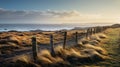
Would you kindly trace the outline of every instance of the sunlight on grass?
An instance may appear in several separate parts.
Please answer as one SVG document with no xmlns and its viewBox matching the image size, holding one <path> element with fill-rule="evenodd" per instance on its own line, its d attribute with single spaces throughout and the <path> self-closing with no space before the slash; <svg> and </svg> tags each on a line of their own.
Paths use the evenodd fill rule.
<svg viewBox="0 0 120 67">
<path fill-rule="evenodd" d="M 120 50 L 118 40 L 120 38 L 119 34 L 120 30 L 120 28 L 111 29 L 113 28 L 109 29 L 104 32 L 108 37 L 109 38 L 105 39 L 104 40 L 102 47 L 106 49 L 108 53 L 108 55 L 113 59 L 107 60 L 106 60 L 103 62 L 98 63 L 95 65 L 99 65 L 104 67 L 108 66 L 106 67 L 119 67 L 120 65 L 120 53 L 119 48 Z"/>
</svg>

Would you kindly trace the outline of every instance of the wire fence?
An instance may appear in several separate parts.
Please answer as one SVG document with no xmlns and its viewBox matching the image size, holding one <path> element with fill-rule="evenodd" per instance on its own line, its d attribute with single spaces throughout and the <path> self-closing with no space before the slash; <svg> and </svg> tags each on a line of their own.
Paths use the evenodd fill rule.
<svg viewBox="0 0 120 67">
<path fill-rule="evenodd" d="M 49 34 L 50 37 L 49 38 L 50 41 L 49 42 L 50 46 L 49 44 L 50 47 L 49 48 L 52 56 L 55 56 L 55 52 L 54 49 L 57 44 L 61 44 L 63 47 L 63 49 L 66 49 L 67 46 L 71 46 L 66 43 L 70 42 L 74 42 L 74 45 L 78 45 L 79 44 L 79 40 L 83 38 L 83 37 L 87 38 L 92 35 L 98 33 L 99 33 L 107 29 L 108 28 L 110 27 L 108 26 L 104 26 L 102 27 L 91 27 L 87 29 L 84 30 L 84 32 L 80 32 L 80 34 L 77 30 L 75 33 L 72 33 L 71 38 L 68 38 L 68 31 L 66 31 L 60 32 L 63 34 L 63 38 L 62 41 L 60 41 L 56 43 L 54 43 L 54 36 L 55 38 L 54 34 Z M 33 55 L 33 59 L 36 60 L 37 58 L 37 56 L 38 50 L 36 37 L 34 37 L 36 36 L 32 37 L 32 47 Z"/>
</svg>

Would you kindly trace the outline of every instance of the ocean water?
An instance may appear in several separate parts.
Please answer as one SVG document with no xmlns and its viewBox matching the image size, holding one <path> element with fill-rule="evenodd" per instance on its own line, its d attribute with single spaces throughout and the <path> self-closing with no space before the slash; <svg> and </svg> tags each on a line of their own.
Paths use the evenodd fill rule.
<svg viewBox="0 0 120 67">
<path fill-rule="evenodd" d="M 89 27 L 96 26 L 100 26 L 111 25 L 109 24 L 0 24 L 0 32 L 13 30 L 20 31 L 24 31 L 37 30 L 51 31 L 66 29 L 69 30 L 69 29 L 73 29 L 75 27 L 82 27 L 80 28 Z"/>
</svg>

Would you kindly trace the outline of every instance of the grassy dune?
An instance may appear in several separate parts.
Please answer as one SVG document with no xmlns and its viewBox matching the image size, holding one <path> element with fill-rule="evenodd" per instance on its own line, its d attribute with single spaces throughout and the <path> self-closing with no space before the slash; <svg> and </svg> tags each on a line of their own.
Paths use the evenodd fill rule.
<svg viewBox="0 0 120 67">
<path fill-rule="evenodd" d="M 10 62 L 5 62 L 3 65 L 3 67 L 11 66 L 12 67 L 18 67 L 16 66 L 20 67 L 24 66 L 25 67 L 30 66 L 34 67 L 32 66 L 37 67 L 62 67 L 60 66 L 65 67 L 69 67 L 84 66 L 94 64 L 98 62 L 101 62 L 107 59 L 111 59 L 110 58 L 108 55 L 108 54 L 104 48 L 101 48 L 101 41 L 102 43 L 104 38 L 105 40 L 107 37 L 106 35 L 99 33 L 100 34 L 93 35 L 88 38 L 89 39 L 83 38 L 81 41 L 80 40 L 78 45 L 75 45 L 65 49 L 62 48 L 62 46 L 59 46 L 55 48 L 55 56 L 52 56 L 50 52 L 51 51 L 45 50 L 43 50 L 39 53 L 38 58 L 36 61 L 36 62 L 35 64 L 31 56 L 24 54 L 26 55 L 19 56 L 16 58 L 15 58 Z"/>
<path fill-rule="evenodd" d="M 86 40 L 86 38 L 83 38 L 81 41 L 80 40 L 78 45 L 74 45 L 65 49 L 62 48 L 62 46 L 59 46 L 55 48 L 55 56 L 52 56 L 50 51 L 46 50 L 42 50 L 38 55 L 38 58 L 35 63 L 34 61 L 30 55 L 25 54 L 17 57 L 10 61 L 6 61 L 2 66 L 3 67 L 29 67 L 27 66 L 36 67 L 119 67 L 120 65 L 120 54 L 119 56 L 120 50 L 119 52 L 120 46 L 120 28 L 110 28 L 106 30 L 101 33 L 100 33 L 93 35 L 89 36 Z M 56 34 L 53 36 L 57 36 Z M 46 35 L 48 35 L 47 33 Z"/>
<path fill-rule="evenodd" d="M 107 29 L 104 33 L 109 37 L 107 39 L 103 39 L 105 40 L 103 41 L 101 47 L 104 48 L 105 48 L 105 49 L 108 53 L 108 54 L 111 59 L 107 60 L 106 60 L 103 62 L 102 62 L 95 64 L 95 65 L 104 67 L 120 67 L 120 28 L 113 28 L 115 29 L 109 28 L 111 29 Z M 94 65 L 93 65 L 93 66 L 94 66 Z"/>
<path fill-rule="evenodd" d="M 31 38 L 34 36 L 36 36 L 37 40 L 37 44 L 40 45 L 49 45 L 50 41 L 50 34 L 53 34 L 54 38 L 54 43 L 59 43 L 57 42 L 63 41 L 64 36 L 63 38 L 64 33 L 61 31 L 52 31 L 48 32 L 50 31 L 46 32 L 42 31 L 44 32 L 21 32 L 13 31 L 11 32 L 1 32 L 0 35 L 0 54 L 10 54 L 14 52 L 14 50 L 23 49 L 25 47 L 31 47 L 32 43 Z M 70 39 L 73 38 L 73 32 L 74 34 L 76 30 L 70 30 L 72 31 L 68 31 L 67 38 L 68 41 Z M 77 30 L 79 32 L 83 32 L 81 30 Z"/>
</svg>

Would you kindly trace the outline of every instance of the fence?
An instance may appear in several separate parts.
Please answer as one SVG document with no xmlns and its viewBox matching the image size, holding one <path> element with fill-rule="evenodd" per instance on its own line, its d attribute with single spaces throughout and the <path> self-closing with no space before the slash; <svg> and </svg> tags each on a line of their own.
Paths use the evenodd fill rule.
<svg viewBox="0 0 120 67">
<path fill-rule="evenodd" d="M 78 37 L 80 33 L 80 36 L 85 36 L 87 38 L 91 35 L 101 32 L 107 29 L 109 27 L 91 27 L 87 29 L 86 30 L 86 31 L 82 33 L 75 32 L 75 35 L 74 33 L 75 39 L 74 38 L 75 42 L 75 45 L 79 44 L 78 43 L 78 41 L 79 37 Z M 35 35 L 33 38 L 32 36 L 32 46 L 33 54 L 33 58 L 36 62 L 38 50 L 36 39 Z M 55 56 L 54 46 L 53 35 L 54 34 L 50 34 L 50 45 L 51 49 L 50 49 L 51 51 L 51 55 L 54 56 Z M 64 35 L 63 39 L 64 37 L 63 42 L 63 49 L 67 48 L 66 47 L 67 39 L 67 31 L 64 31 Z"/>
</svg>

